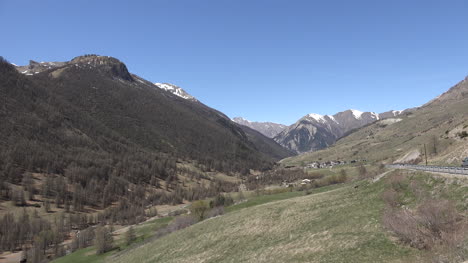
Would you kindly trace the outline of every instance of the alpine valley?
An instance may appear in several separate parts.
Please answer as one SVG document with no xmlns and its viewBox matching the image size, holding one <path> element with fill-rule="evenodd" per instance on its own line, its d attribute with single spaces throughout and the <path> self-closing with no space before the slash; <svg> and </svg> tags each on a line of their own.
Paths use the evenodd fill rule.
<svg viewBox="0 0 468 263">
<path fill-rule="evenodd" d="M 133 73 L 118 58 L 96 55 L 83 55 L 64 62 L 40 62 L 30 61 L 29 65 L 17 66 L 0 57 L 0 262 L 167 262 L 462 262 L 468 259 L 468 221 L 466 175 L 414 170 L 409 164 L 443 165 L 447 170 L 468 171 L 460 166 L 468 154 L 468 78 L 422 106 L 400 111 L 391 110 L 383 113 L 365 112 L 351 109 L 331 115 L 307 114 L 290 126 L 271 122 L 253 122 L 240 117 L 231 118 L 208 106 L 179 86 L 158 80 L 147 80 Z"/>
</svg>

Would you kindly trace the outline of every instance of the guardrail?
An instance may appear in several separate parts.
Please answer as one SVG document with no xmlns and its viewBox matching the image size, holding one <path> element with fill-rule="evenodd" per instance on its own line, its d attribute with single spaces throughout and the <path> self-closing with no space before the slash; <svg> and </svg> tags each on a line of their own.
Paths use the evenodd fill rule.
<svg viewBox="0 0 468 263">
<path fill-rule="evenodd" d="M 385 166 L 389 168 L 404 169 L 410 169 L 426 171 L 435 172 L 447 173 L 454 174 L 461 174 L 468 175 L 468 168 L 464 167 L 451 167 L 431 166 L 418 165 L 402 164 L 390 164 L 392 165 L 387 165 Z"/>
</svg>

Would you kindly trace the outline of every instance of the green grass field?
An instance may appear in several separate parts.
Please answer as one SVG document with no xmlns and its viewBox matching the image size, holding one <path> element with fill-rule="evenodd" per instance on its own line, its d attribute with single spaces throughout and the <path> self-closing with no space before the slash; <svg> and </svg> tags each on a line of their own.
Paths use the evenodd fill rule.
<svg viewBox="0 0 468 263">
<path fill-rule="evenodd" d="M 58 263 L 86 263 L 103 262 L 105 258 L 116 253 L 117 251 L 122 250 L 129 247 L 124 243 L 123 238 L 124 234 L 114 236 L 115 249 L 106 253 L 100 255 L 96 255 L 96 251 L 94 247 L 89 247 L 82 249 L 80 249 L 66 256 L 57 259 L 51 262 Z M 157 230 L 168 225 L 170 221 L 172 221 L 173 217 L 165 217 L 163 218 L 155 219 L 144 223 L 140 225 L 135 226 L 136 239 L 130 246 L 137 244 L 141 242 L 154 235 Z"/>
<path fill-rule="evenodd" d="M 305 191 L 290 191 L 292 192 L 277 193 L 279 194 L 263 195 L 256 196 L 252 195 L 247 201 L 227 207 L 226 206 L 225 212 L 231 212 L 250 207 L 268 203 L 287 199 L 301 196 L 305 195 Z M 327 186 L 319 188 L 313 189 L 309 193 L 317 193 L 327 191 L 333 189 L 344 185 L 330 185 L 332 186 Z"/>
<path fill-rule="evenodd" d="M 271 196 L 261 196 L 244 203 L 228 208 L 229 214 L 207 220 L 149 243 L 133 248 L 117 257 L 109 257 L 107 262 L 428 262 L 425 252 L 414 249 L 399 243 L 380 223 L 384 204 L 380 195 L 387 186 L 385 178 L 373 184 L 363 181 L 328 187 L 309 195 L 302 195 L 296 192 L 289 192 Z M 437 195 L 460 201 L 467 195 L 468 189 L 452 182 L 447 182 L 443 179 L 434 179 L 426 174 L 416 173 L 409 180 L 419 180 L 427 189 L 437 189 Z M 414 204 L 415 199 L 410 196 L 406 199 L 407 205 Z"/>
<path fill-rule="evenodd" d="M 152 236 L 155 230 L 168 224 L 173 218 L 157 219 L 135 227 L 139 239 L 128 247 L 120 244 L 121 252 L 116 250 L 97 256 L 92 247 L 79 250 L 54 262 L 205 262 L 397 262 L 427 262 L 431 256 L 428 252 L 415 249 L 401 243 L 391 233 L 384 229 L 381 223 L 384 205 L 381 195 L 384 190 L 389 188 L 389 178 L 400 171 L 393 171 L 375 184 L 368 181 L 357 181 L 314 189 L 307 195 L 302 191 L 285 192 L 271 195 L 249 196 L 248 201 L 228 207 L 224 215 L 206 220 L 158 239 L 142 242 Z M 466 217 L 468 190 L 466 182 L 439 177 L 420 172 L 402 171 L 406 176 L 402 186 L 402 197 L 406 207 L 415 207 L 418 201 L 410 189 L 410 184 L 417 183 L 432 197 L 454 200 L 459 210 L 464 212 Z"/>
</svg>

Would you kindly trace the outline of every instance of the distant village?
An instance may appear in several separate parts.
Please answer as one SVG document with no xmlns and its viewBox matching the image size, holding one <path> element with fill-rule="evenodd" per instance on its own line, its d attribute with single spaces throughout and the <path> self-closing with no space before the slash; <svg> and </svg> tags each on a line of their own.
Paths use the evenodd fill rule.
<svg viewBox="0 0 468 263">
<path fill-rule="evenodd" d="M 332 168 L 335 166 L 337 166 L 349 164 L 364 163 L 368 161 L 365 159 L 362 160 L 340 161 L 334 160 L 336 161 L 329 161 L 323 162 L 315 161 L 307 164 L 303 164 L 302 167 L 307 168 L 317 169 L 328 168 Z M 299 168 L 296 166 L 285 166 L 285 168 Z"/>
<path fill-rule="evenodd" d="M 347 161 L 335 161 L 317 162 L 319 161 L 312 162 L 306 165 L 305 167 L 308 168 L 312 168 L 316 169 L 323 168 L 331 168 L 335 166 L 348 164 L 349 163 L 354 163 L 358 162 L 357 160 L 353 160 L 349 162 Z"/>
</svg>

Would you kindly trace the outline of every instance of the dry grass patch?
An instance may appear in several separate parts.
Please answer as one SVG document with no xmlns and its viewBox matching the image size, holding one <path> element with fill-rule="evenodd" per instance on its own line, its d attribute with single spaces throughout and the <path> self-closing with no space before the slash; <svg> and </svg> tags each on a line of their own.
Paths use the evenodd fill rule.
<svg viewBox="0 0 468 263">
<path fill-rule="evenodd" d="M 390 261 L 402 258 L 413 260 L 415 256 L 414 251 L 397 245 L 387 238 L 380 225 L 379 218 L 383 203 L 380 198 L 382 184 L 377 183 L 371 185 L 366 183 L 357 189 L 351 185 L 325 192 L 275 202 L 244 209 L 205 221 L 129 251 L 117 257 L 108 259 L 113 262 L 259 262 L 375 262 L 376 257 L 381 261 Z"/>
</svg>

